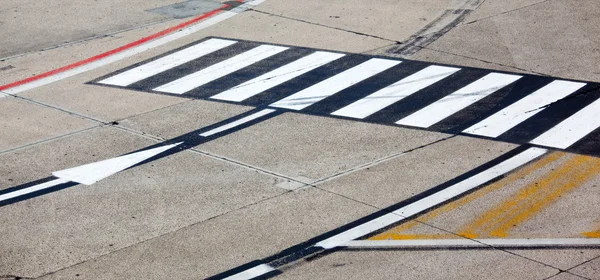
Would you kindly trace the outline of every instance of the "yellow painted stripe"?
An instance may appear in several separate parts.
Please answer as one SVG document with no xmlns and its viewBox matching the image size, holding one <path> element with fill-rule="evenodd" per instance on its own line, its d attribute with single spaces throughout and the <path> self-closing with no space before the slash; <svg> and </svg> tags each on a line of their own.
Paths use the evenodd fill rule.
<svg viewBox="0 0 600 280">
<path fill-rule="evenodd" d="M 575 155 L 555 170 L 549 173 L 540 180 L 525 187 L 515 195 L 507 199 L 487 212 L 464 229 L 459 234 L 472 238 L 485 234 L 497 237 L 506 237 L 511 229 L 526 221 L 540 212 L 554 202 L 564 194 L 580 186 L 595 176 L 600 172 L 600 160 L 592 157 Z"/>
<path fill-rule="evenodd" d="M 582 233 L 582 235 L 583 235 L 590 238 L 600 238 L 600 229 L 599 229 L 595 231 Z"/>
<path fill-rule="evenodd" d="M 399 225 L 389 230 L 369 238 L 369 240 L 402 240 L 407 235 L 402 233 L 411 229 L 423 223 L 431 220 L 445 213 L 447 213 L 469 203 L 505 186 L 520 179 L 525 176 L 537 170 L 542 168 L 566 155 L 566 153 L 558 152 L 554 152 L 510 174 L 506 177 L 498 181 L 467 195 L 460 199 L 453 201 L 431 211 L 417 218 L 419 222 L 412 220 Z"/>
</svg>

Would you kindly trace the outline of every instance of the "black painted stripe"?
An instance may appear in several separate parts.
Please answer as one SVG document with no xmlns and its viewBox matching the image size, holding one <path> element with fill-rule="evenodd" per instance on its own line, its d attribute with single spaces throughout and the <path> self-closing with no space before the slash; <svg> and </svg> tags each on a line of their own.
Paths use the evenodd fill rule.
<svg viewBox="0 0 600 280">
<path fill-rule="evenodd" d="M 457 134 L 514 103 L 552 82 L 554 79 L 545 77 L 525 76 L 524 77 L 486 97 L 432 126 L 430 129 L 447 133 Z"/>
<path fill-rule="evenodd" d="M 407 61 L 393 67 L 352 86 L 326 98 L 304 109 L 303 112 L 322 115 L 327 115 L 373 93 L 386 87 L 404 78 L 421 70 L 430 65 L 425 63 Z"/>
<path fill-rule="evenodd" d="M 255 78 L 310 54 L 315 52 L 309 49 L 290 49 L 260 61 L 233 73 L 217 79 L 184 94 L 186 97 L 207 98 L 227 90 Z"/>
<path fill-rule="evenodd" d="M 364 119 L 371 122 L 392 124 L 401 119 L 427 106 L 452 93 L 490 73 L 489 71 L 476 69 L 470 69 L 466 68 L 459 71 L 434 84 L 419 91 L 381 110 Z"/>
<path fill-rule="evenodd" d="M 268 105 L 327 79 L 366 61 L 369 57 L 358 55 L 348 55 L 339 59 L 312 70 L 302 75 L 250 98 L 242 102 L 243 105 L 255 106 L 259 107 Z"/>
<path fill-rule="evenodd" d="M 501 135 L 497 137 L 498 140 L 512 142 L 528 142 L 545 132 L 593 102 L 597 100 L 600 96 L 600 92 L 597 91 L 597 85 L 586 85 L 581 89 L 558 101 L 550 104 L 538 113 Z M 539 104 L 540 107 L 547 104 Z"/>
</svg>

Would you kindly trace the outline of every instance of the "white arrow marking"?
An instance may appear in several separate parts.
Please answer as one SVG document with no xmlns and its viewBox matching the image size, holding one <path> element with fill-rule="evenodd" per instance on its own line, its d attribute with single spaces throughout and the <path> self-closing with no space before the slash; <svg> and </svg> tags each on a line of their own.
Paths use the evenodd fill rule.
<svg viewBox="0 0 600 280">
<path fill-rule="evenodd" d="M 183 142 L 178 143 L 130 154 L 106 160 L 72 168 L 54 172 L 52 174 L 56 177 L 86 185 L 91 185 L 105 178 L 124 170 L 141 162 L 177 146 L 183 143 Z"/>
</svg>

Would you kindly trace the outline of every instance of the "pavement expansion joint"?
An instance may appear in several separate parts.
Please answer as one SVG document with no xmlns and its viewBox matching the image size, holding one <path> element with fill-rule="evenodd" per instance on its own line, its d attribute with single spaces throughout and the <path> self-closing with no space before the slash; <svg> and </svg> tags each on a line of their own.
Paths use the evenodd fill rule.
<svg viewBox="0 0 600 280">
<path fill-rule="evenodd" d="M 305 20 L 289 17 L 282 15 L 274 14 L 269 12 L 263 11 L 257 9 L 251 8 L 252 9 L 248 9 L 248 11 L 253 11 L 259 13 L 260 13 L 271 16 L 279 17 L 285 19 L 291 20 L 308 24 L 327 28 L 345 32 L 350 33 L 357 35 L 369 37 L 376 39 L 392 42 L 396 43 L 397 44 L 402 44 L 402 42 L 395 40 L 375 35 L 365 33 L 346 29 L 335 27 L 330 26 Z"/>
<path fill-rule="evenodd" d="M 493 18 L 507 14 L 528 8 L 551 1 L 552 0 L 544 0 L 539 2 L 530 4 L 522 7 L 500 13 L 486 17 L 479 19 L 463 23 L 457 26 L 458 27 L 475 23 Z"/>
</svg>

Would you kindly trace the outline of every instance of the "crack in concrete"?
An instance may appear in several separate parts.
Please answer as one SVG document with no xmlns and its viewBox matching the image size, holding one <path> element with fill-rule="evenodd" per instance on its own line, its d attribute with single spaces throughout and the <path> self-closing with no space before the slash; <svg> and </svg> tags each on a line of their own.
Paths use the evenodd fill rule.
<svg viewBox="0 0 600 280">
<path fill-rule="evenodd" d="M 468 22 L 461 24 L 456 27 L 467 25 L 481 21 L 489 19 L 503 15 L 517 11 L 524 9 L 541 4 L 551 1 L 552 0 L 546 0 L 539 2 L 528 5 L 518 8 L 500 13 L 486 17 Z"/>
<path fill-rule="evenodd" d="M 365 33 L 357 31 L 330 26 L 318 23 L 312 22 L 306 20 L 298 19 L 282 15 L 275 14 L 268 12 L 259 10 L 254 8 L 251 8 L 246 11 L 251 11 L 272 16 L 279 17 L 285 19 L 291 20 L 308 24 L 327 28 L 345 32 L 350 33 L 357 35 L 369 37 L 377 39 L 396 43 L 397 44 L 402 44 L 402 42 L 395 40 L 375 35 Z"/>
</svg>

